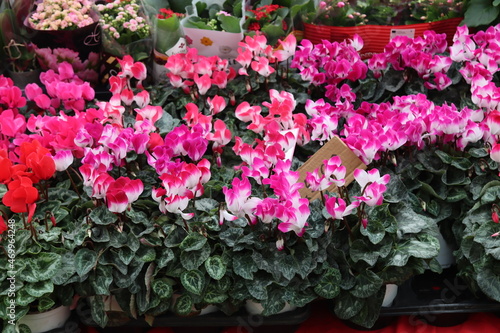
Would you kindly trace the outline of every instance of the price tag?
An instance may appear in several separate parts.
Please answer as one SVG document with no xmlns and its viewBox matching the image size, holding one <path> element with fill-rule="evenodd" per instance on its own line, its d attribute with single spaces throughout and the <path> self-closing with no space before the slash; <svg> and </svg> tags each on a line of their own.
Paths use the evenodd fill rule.
<svg viewBox="0 0 500 333">
<path fill-rule="evenodd" d="M 392 39 L 397 36 L 406 36 L 410 38 L 414 38 L 415 36 L 415 29 L 391 29 L 390 38 L 391 39 Z"/>
</svg>

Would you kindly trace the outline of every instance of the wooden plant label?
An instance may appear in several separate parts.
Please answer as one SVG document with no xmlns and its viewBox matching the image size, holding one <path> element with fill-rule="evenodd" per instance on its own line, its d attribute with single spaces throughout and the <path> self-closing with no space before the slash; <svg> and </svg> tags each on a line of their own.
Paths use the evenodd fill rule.
<svg viewBox="0 0 500 333">
<path fill-rule="evenodd" d="M 312 172 L 316 169 L 322 170 L 323 161 L 328 159 L 336 155 L 340 157 L 342 163 L 346 168 L 345 184 L 346 186 L 354 180 L 353 173 L 355 169 L 366 169 L 367 167 L 354 153 L 348 146 L 337 137 L 335 137 L 329 141 L 305 162 L 298 170 L 300 174 L 298 182 L 305 183 L 305 179 L 307 175 L 307 172 Z M 321 191 L 312 191 L 304 186 L 299 192 L 303 198 L 308 198 L 311 202 L 321 197 Z M 337 190 L 335 184 L 326 190 L 332 192 Z"/>
</svg>

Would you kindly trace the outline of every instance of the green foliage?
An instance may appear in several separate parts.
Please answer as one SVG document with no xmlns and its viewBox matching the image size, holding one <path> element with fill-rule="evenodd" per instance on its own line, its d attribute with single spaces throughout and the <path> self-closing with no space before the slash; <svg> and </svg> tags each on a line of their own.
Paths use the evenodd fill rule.
<svg viewBox="0 0 500 333">
<path fill-rule="evenodd" d="M 461 23 L 470 27 L 480 27 L 484 26 L 493 25 L 498 22 L 500 11 L 500 2 L 493 0 L 468 0 L 466 3 L 466 9 L 464 13 L 464 21 Z"/>
<path fill-rule="evenodd" d="M 0 259 L 0 290 L 4 291 L 0 295 L 0 304 L 8 304 L 9 299 L 15 298 L 16 303 L 16 321 L 31 311 L 45 312 L 56 306 L 64 305 L 69 306 L 72 302 L 75 291 L 72 285 L 72 279 L 76 274 L 76 269 L 74 265 L 73 243 L 64 239 L 63 234 L 75 228 L 68 212 L 74 205 L 78 196 L 75 192 L 69 189 L 69 183 L 62 181 L 49 190 L 52 199 L 59 196 L 59 200 L 46 200 L 39 203 L 30 223 L 28 223 L 26 214 L 8 214 L 9 230 L 0 236 L 0 250 L 8 255 L 2 255 Z M 6 311 L 0 311 L 1 320 L 13 319 L 7 316 Z M 5 195 L 5 187 L 0 188 L 0 196 Z M 5 206 L 1 206 L 2 214 L 9 211 Z"/>
<path fill-rule="evenodd" d="M 231 33 L 240 33 L 242 30 L 242 20 L 243 14 L 242 10 L 243 6 L 242 1 L 238 0 L 225 0 L 222 4 L 214 3 L 209 6 L 203 1 L 196 2 L 194 6 L 187 7 L 187 12 L 190 14 L 182 25 L 187 28 L 191 28 L 209 30 L 223 31 Z M 231 15 L 220 13 L 222 11 Z"/>
</svg>

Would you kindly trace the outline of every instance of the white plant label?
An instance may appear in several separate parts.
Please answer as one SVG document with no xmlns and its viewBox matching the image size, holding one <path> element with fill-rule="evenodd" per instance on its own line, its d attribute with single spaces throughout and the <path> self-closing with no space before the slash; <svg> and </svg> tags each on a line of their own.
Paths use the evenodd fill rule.
<svg viewBox="0 0 500 333">
<path fill-rule="evenodd" d="M 406 36 L 410 38 L 414 38 L 415 36 L 415 29 L 391 29 L 390 38 L 391 39 L 392 39 L 397 36 Z"/>
</svg>

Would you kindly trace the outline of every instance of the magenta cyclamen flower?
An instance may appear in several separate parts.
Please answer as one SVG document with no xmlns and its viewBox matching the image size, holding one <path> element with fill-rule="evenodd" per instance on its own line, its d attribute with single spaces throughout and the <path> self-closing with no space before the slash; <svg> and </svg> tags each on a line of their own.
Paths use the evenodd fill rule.
<svg viewBox="0 0 500 333">
<path fill-rule="evenodd" d="M 346 167 L 342 165 L 341 160 L 339 156 L 332 156 L 329 160 L 324 160 L 322 170 L 322 175 L 320 175 L 319 169 L 314 170 L 312 173 L 308 172 L 305 180 L 309 187 L 313 191 L 321 191 L 325 190 L 334 184 L 337 186 L 344 186 L 345 182 L 346 171 Z"/>
<path fill-rule="evenodd" d="M 310 82 L 315 85 L 336 85 L 345 79 L 353 81 L 365 78 L 367 71 L 367 66 L 362 60 L 356 48 L 361 44 L 359 40 L 356 39 L 340 43 L 336 42 L 332 43 L 325 40 L 320 44 L 314 45 L 309 40 L 303 40 L 297 50 L 290 67 L 299 69 L 303 79 Z"/>
<path fill-rule="evenodd" d="M 355 198 L 363 202 L 369 206 L 373 206 L 382 204 L 383 198 L 383 193 L 387 190 L 386 186 L 390 180 L 390 175 L 387 174 L 381 177 L 378 169 L 372 169 L 367 172 L 367 171 L 360 169 L 356 169 L 354 172 L 354 177 L 360 187 L 362 191 L 361 196 L 356 196 Z"/>
<path fill-rule="evenodd" d="M 195 214 L 184 212 L 192 198 L 202 196 L 204 192 L 203 184 L 210 180 L 210 162 L 203 158 L 198 164 L 182 162 L 180 160 L 172 161 L 162 161 L 156 165 L 157 171 L 161 167 L 161 172 L 159 172 L 159 177 L 162 182 L 162 188 L 154 189 L 152 195 L 154 200 L 158 202 L 160 211 L 165 214 L 168 212 L 181 215 L 183 219 L 187 220 L 192 218 Z"/>
<path fill-rule="evenodd" d="M 491 159 L 498 163 L 500 163 L 500 145 L 499 143 L 495 143 L 497 144 L 494 144 L 490 152 L 490 155 Z"/>
<path fill-rule="evenodd" d="M 137 200 L 140 195 L 144 189 L 144 186 L 141 180 L 137 179 L 133 180 L 127 177 L 120 177 L 109 185 L 106 192 L 106 197 L 105 199 L 108 209 L 112 212 L 120 213 L 125 211 L 127 209 L 128 205 Z"/>
<path fill-rule="evenodd" d="M 355 208 L 359 207 L 361 201 L 355 201 L 351 204 L 348 207 L 346 203 L 342 198 L 333 196 L 329 197 L 325 196 L 325 207 L 328 213 L 335 219 L 341 220 L 346 216 L 350 215 Z"/>
<path fill-rule="evenodd" d="M 251 193 L 251 186 L 250 181 L 246 178 L 239 179 L 235 177 L 232 182 L 232 188 L 230 189 L 227 187 L 223 187 L 223 192 L 225 196 L 226 200 L 227 210 L 239 218 L 250 218 L 249 223 L 253 224 L 257 223 L 257 219 L 254 213 L 258 204 L 263 200 L 256 197 L 250 197 Z"/>
<path fill-rule="evenodd" d="M 294 231 L 298 236 L 302 236 L 307 225 L 307 220 L 310 214 L 309 204 L 309 200 L 305 198 L 301 198 L 300 194 L 298 190 L 303 187 L 303 183 L 298 183 L 299 173 L 290 170 L 291 161 L 283 161 L 278 161 L 269 178 L 263 180 L 263 184 L 269 185 L 273 190 L 278 199 L 274 217 L 280 221 L 278 229 L 283 232 Z M 257 211 L 265 216 L 258 216 L 267 220 L 270 220 L 268 205 L 267 209 L 259 208 Z"/>
</svg>

